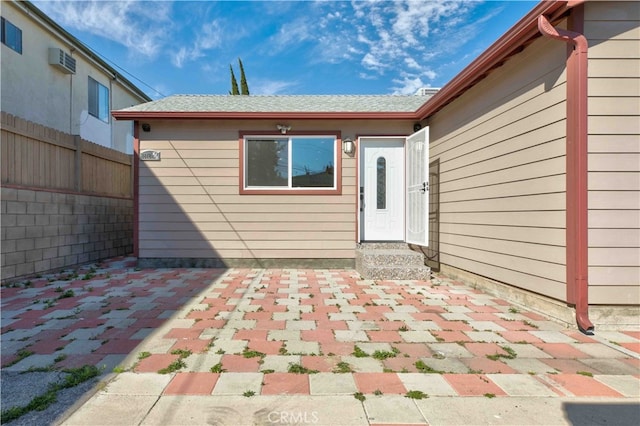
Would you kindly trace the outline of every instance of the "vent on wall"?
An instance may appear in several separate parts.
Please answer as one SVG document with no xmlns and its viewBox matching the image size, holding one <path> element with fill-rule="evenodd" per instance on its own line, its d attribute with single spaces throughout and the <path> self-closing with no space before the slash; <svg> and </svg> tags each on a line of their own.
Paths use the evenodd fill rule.
<svg viewBox="0 0 640 426">
<path fill-rule="evenodd" d="M 76 70 L 76 60 L 68 54 L 61 49 L 57 48 L 49 48 L 49 63 L 55 67 L 59 70 L 67 74 L 75 74 Z"/>
</svg>

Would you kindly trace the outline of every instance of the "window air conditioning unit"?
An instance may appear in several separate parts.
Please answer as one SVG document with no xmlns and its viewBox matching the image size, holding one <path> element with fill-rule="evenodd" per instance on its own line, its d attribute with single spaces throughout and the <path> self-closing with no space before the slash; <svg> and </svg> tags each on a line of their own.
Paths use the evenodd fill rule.
<svg viewBox="0 0 640 426">
<path fill-rule="evenodd" d="M 76 70 L 76 60 L 68 54 L 61 49 L 57 48 L 49 48 L 49 64 L 53 66 L 64 73 L 69 74 L 75 74 Z"/>
</svg>

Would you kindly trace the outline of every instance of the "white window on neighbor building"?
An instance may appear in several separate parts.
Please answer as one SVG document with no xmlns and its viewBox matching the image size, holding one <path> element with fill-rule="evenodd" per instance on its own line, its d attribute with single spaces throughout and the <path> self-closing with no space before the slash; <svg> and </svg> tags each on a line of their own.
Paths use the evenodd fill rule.
<svg viewBox="0 0 640 426">
<path fill-rule="evenodd" d="M 3 17 L 1 19 L 1 42 L 10 48 L 18 53 L 22 54 L 22 30 L 11 23 Z"/>
<path fill-rule="evenodd" d="M 105 122 L 109 122 L 109 89 L 90 77 L 88 79 L 88 110 L 89 114 Z"/>
<path fill-rule="evenodd" d="M 245 137 L 243 141 L 243 192 L 264 191 L 301 191 L 307 193 L 312 193 L 316 191 L 339 192 L 339 181 L 336 164 L 339 153 L 336 136 L 273 136 L 257 137 Z"/>
</svg>

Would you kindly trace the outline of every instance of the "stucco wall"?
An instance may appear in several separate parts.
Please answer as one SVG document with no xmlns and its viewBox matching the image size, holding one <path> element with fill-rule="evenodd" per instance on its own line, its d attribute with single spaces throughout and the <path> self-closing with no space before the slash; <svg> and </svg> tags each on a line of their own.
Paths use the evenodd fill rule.
<svg viewBox="0 0 640 426">
<path fill-rule="evenodd" d="M 69 134 L 80 135 L 83 139 L 124 152 L 131 153 L 132 127 L 131 122 L 117 122 L 110 117 L 107 123 L 88 114 L 88 76 L 110 89 L 111 109 L 119 109 L 140 103 L 144 100 L 128 90 L 104 69 L 88 58 L 79 50 L 72 51 L 73 46 L 39 21 L 39 17 L 26 15 L 21 6 L 17 6 L 12 2 L 2 2 L 2 16 L 22 30 L 22 55 L 2 44 L 1 76 L 2 80 L 1 103 L 2 111 Z M 55 47 L 60 48 L 76 59 L 76 74 L 65 74 L 48 64 L 48 49 Z"/>
<path fill-rule="evenodd" d="M 355 256 L 356 234 L 356 160 L 340 151 L 342 158 L 342 195 L 239 195 L 240 160 L 239 155 L 239 131 L 274 131 L 277 123 L 269 121 L 150 121 L 151 132 L 140 132 L 140 150 L 151 149 L 161 151 L 161 161 L 140 161 L 139 202 L 139 259 L 222 259 L 228 262 L 239 259 L 346 259 L 352 262 Z M 298 131 L 322 132 L 340 131 L 343 138 L 361 135 L 409 135 L 414 122 L 352 121 L 348 122 L 290 121 L 291 135 Z"/>
</svg>

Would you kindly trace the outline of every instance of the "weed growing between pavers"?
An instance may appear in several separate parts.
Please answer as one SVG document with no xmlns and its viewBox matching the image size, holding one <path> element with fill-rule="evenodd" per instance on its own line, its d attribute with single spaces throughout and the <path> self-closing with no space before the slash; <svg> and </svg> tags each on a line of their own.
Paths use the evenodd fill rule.
<svg viewBox="0 0 640 426">
<path fill-rule="evenodd" d="M 436 370 L 429 366 L 421 360 L 417 360 L 419 361 L 416 361 L 414 365 L 415 365 L 416 369 L 422 373 L 435 374 L 442 374 L 446 373 L 444 371 Z"/>
<path fill-rule="evenodd" d="M 170 354 L 179 355 L 178 359 L 174 361 L 166 367 L 159 370 L 158 371 L 159 374 L 168 374 L 179 370 L 186 367 L 186 363 L 183 360 L 192 354 L 191 350 L 177 349 L 170 352 L 172 353 Z"/>
<path fill-rule="evenodd" d="M 496 395 L 492 393 L 486 393 L 482 396 L 486 396 L 484 397 L 491 399 L 496 397 Z"/>
<path fill-rule="evenodd" d="M 2 366 L 4 368 L 14 365 L 26 358 L 34 354 L 34 352 L 26 349 L 22 349 L 17 352 L 17 358 L 14 360 Z"/>
<path fill-rule="evenodd" d="M 382 360 L 395 357 L 401 352 L 396 348 L 392 348 L 392 351 L 388 351 L 376 350 L 372 355 L 373 358 L 378 360 Z"/>
<path fill-rule="evenodd" d="M 247 390 L 249 391 L 245 391 L 243 394 L 244 397 L 251 397 L 256 395 L 255 391 Z"/>
<path fill-rule="evenodd" d="M 354 345 L 354 352 L 352 353 L 354 357 L 360 358 L 369 357 L 369 354 L 368 354 L 356 345 L 355 347 Z"/>
<path fill-rule="evenodd" d="M 421 391 L 417 390 L 409 390 L 405 395 L 406 398 L 415 399 L 424 399 L 429 397 L 429 395 Z"/>
<path fill-rule="evenodd" d="M 99 375 L 100 373 L 99 369 L 94 366 L 86 365 L 78 368 L 61 370 L 68 374 L 61 383 L 55 383 L 49 386 L 49 388 L 45 393 L 34 398 L 25 406 L 19 407 L 14 407 L 4 410 L 0 414 L 0 423 L 4 424 L 14 420 L 32 411 L 43 411 L 57 401 L 57 395 L 59 391 L 77 386 Z"/>
<path fill-rule="evenodd" d="M 501 348 L 508 354 L 500 354 L 486 355 L 487 358 L 491 360 L 496 361 L 500 358 L 510 359 L 514 359 L 517 357 L 517 353 L 511 348 L 507 346 L 501 346 Z"/>
<path fill-rule="evenodd" d="M 222 363 L 218 363 L 216 364 L 210 368 L 210 372 L 215 373 L 222 373 L 228 371 L 222 367 Z"/>
<path fill-rule="evenodd" d="M 346 362 L 342 361 L 336 365 L 336 366 L 333 371 L 335 373 L 349 373 L 353 372 L 351 365 Z"/>
<path fill-rule="evenodd" d="M 593 377 L 593 374 L 591 372 L 585 371 L 577 371 L 576 374 L 577 374 L 589 377 Z"/>
<path fill-rule="evenodd" d="M 365 395 L 361 392 L 358 392 L 354 393 L 354 398 L 362 402 L 366 400 L 366 399 Z"/>
<path fill-rule="evenodd" d="M 296 364 L 290 363 L 288 368 L 288 372 L 290 373 L 299 374 L 315 374 L 320 372 L 317 370 L 313 370 L 303 366 L 300 364 Z"/>
</svg>

